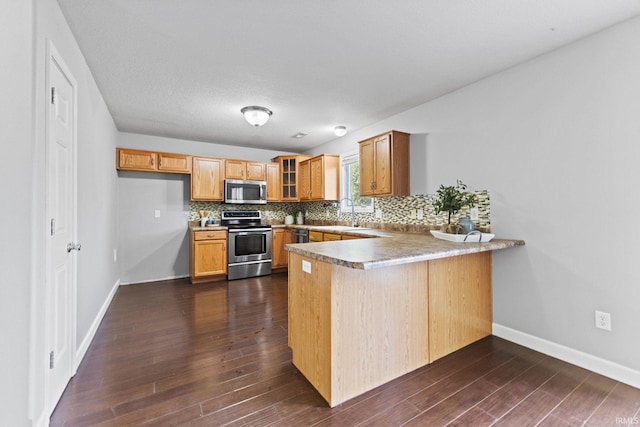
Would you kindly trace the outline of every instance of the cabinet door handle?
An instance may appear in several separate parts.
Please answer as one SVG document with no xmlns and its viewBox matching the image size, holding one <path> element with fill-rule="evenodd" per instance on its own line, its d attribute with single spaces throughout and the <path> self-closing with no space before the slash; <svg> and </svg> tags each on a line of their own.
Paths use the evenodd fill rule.
<svg viewBox="0 0 640 427">
<path fill-rule="evenodd" d="M 154 160 L 153 156 L 150 156 L 150 165 L 153 166 L 154 166 Z"/>
</svg>

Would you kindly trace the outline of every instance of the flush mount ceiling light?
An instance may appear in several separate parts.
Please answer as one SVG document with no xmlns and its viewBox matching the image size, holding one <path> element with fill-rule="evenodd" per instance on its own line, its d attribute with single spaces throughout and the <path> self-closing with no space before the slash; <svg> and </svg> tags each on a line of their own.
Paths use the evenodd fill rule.
<svg viewBox="0 0 640 427">
<path fill-rule="evenodd" d="M 343 136 L 347 133 L 347 129 L 346 126 L 336 126 L 334 129 L 334 134 L 337 136 Z"/>
<path fill-rule="evenodd" d="M 264 125 L 272 114 L 272 111 L 264 107 L 258 106 L 248 106 L 241 109 L 241 113 L 243 114 L 245 118 L 248 123 L 254 126 L 260 126 Z"/>
<path fill-rule="evenodd" d="M 300 132 L 292 136 L 292 138 L 299 139 L 303 138 L 309 134 L 302 132 Z"/>
</svg>

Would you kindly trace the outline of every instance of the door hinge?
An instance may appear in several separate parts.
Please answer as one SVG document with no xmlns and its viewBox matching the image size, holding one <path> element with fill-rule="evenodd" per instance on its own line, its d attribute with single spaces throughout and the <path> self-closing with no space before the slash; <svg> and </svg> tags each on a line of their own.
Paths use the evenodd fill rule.
<svg viewBox="0 0 640 427">
<path fill-rule="evenodd" d="M 51 104 L 55 105 L 57 101 L 56 94 L 56 89 L 55 87 L 51 87 Z"/>
<path fill-rule="evenodd" d="M 53 369 L 55 364 L 55 360 L 54 351 L 52 351 L 50 352 L 49 361 L 49 368 L 52 369 Z"/>
<path fill-rule="evenodd" d="M 55 218 L 52 218 L 50 221 L 50 234 L 52 237 L 55 233 Z"/>
</svg>

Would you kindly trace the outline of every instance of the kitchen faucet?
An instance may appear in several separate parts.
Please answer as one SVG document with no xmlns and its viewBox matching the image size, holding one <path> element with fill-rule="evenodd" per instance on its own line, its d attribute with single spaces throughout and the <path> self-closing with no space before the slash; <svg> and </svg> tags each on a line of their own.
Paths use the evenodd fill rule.
<svg viewBox="0 0 640 427">
<path fill-rule="evenodd" d="M 351 207 L 351 227 L 355 227 L 355 211 L 354 207 L 353 200 L 349 198 L 343 198 L 339 201 L 339 205 L 341 205 L 341 202 L 345 200 L 346 200 L 351 204 L 347 205 Z"/>
</svg>

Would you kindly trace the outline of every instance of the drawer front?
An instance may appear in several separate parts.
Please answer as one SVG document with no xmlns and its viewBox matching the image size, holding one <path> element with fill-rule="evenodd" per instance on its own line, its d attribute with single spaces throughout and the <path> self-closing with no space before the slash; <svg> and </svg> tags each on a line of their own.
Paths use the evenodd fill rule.
<svg viewBox="0 0 640 427">
<path fill-rule="evenodd" d="M 312 242 L 319 242 L 323 240 L 323 234 L 322 232 L 314 231 L 309 231 L 309 241 Z"/>
<path fill-rule="evenodd" d="M 227 239 L 227 231 L 223 230 L 213 230 L 209 231 L 198 231 L 194 232 L 194 241 L 207 240 L 214 240 Z"/>
<path fill-rule="evenodd" d="M 341 240 L 342 235 L 335 233 L 324 233 L 323 238 L 324 241 L 330 241 Z"/>
</svg>

